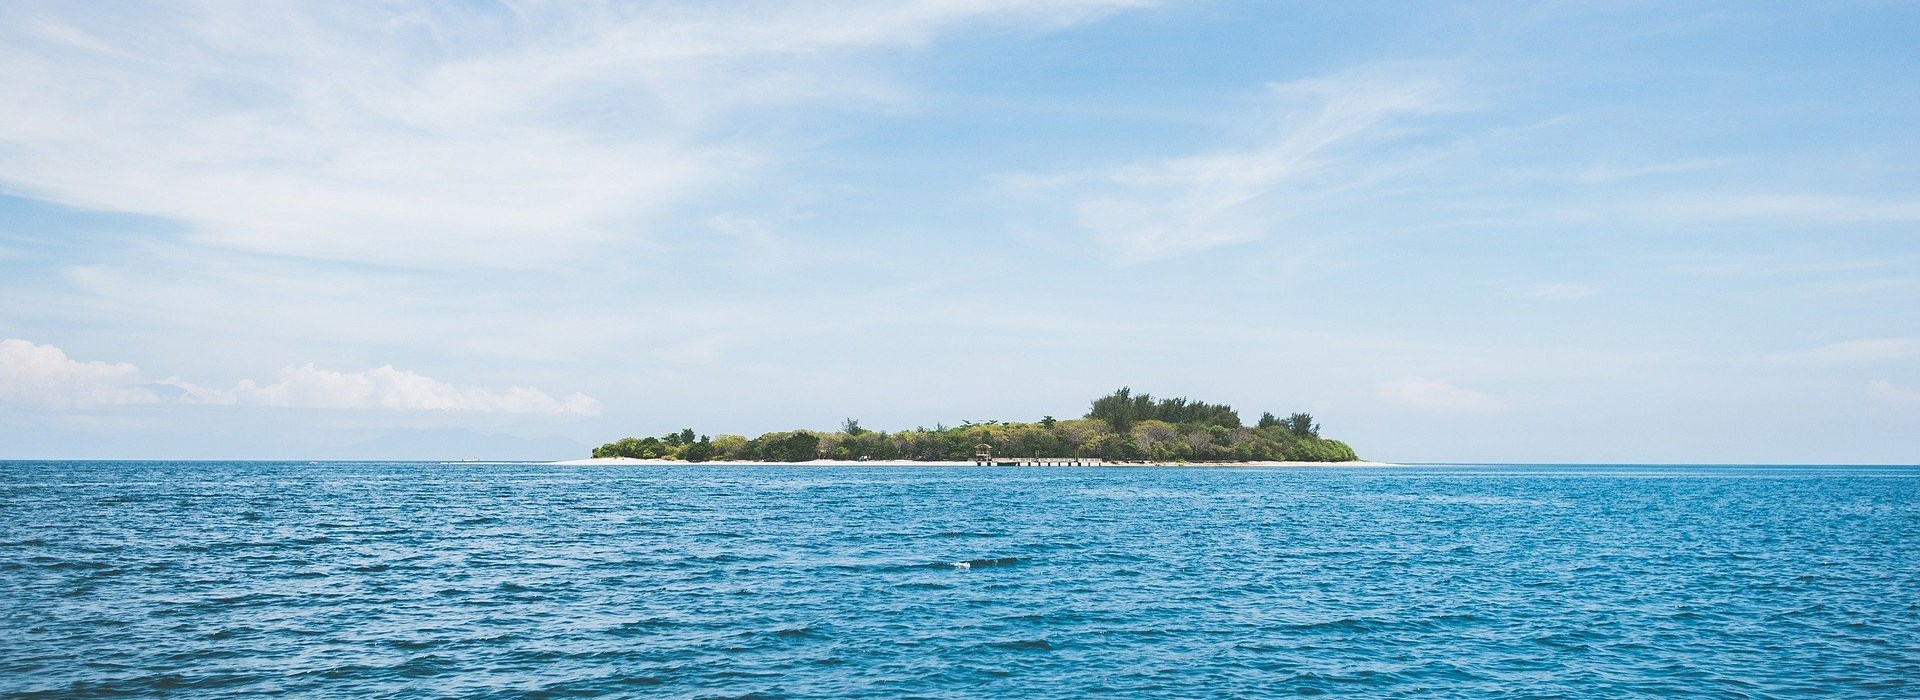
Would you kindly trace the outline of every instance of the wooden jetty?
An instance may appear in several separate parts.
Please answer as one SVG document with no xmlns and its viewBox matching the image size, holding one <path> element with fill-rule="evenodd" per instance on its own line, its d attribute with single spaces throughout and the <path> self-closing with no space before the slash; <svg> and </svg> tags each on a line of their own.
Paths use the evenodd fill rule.
<svg viewBox="0 0 1920 700">
<path fill-rule="evenodd" d="M 992 453 L 992 446 L 984 443 L 976 446 L 974 461 L 976 466 L 1102 466 L 1103 462 L 1100 458 L 1076 457 L 995 457 Z"/>
</svg>

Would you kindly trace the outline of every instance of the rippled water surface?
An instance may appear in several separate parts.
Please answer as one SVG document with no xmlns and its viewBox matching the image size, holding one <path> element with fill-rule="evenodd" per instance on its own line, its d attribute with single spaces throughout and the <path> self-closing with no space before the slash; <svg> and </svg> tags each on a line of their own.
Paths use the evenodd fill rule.
<svg viewBox="0 0 1920 700">
<path fill-rule="evenodd" d="M 1437 697 L 1920 696 L 1920 467 L 1584 467 L 1460 466 L 1376 469 L 1034 469 L 682 467 L 292 463 L 0 462 L 0 696 L 29 697 L 329 695 L 343 697 L 896 697 L 1265 697 L 1320 694 Z"/>
</svg>

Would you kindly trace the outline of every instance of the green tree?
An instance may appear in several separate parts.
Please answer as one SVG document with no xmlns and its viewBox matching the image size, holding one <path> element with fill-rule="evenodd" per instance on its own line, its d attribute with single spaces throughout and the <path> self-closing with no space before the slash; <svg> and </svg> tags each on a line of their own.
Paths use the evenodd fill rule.
<svg viewBox="0 0 1920 700">
<path fill-rule="evenodd" d="M 712 444 L 715 453 L 713 458 L 722 460 L 735 461 L 750 459 L 747 452 L 748 440 L 745 436 L 724 434 L 713 437 Z"/>
<path fill-rule="evenodd" d="M 1212 404 L 1180 397 L 1156 400 L 1149 394 L 1134 395 L 1128 387 L 1123 387 L 1112 394 L 1094 400 L 1086 417 L 1104 420 L 1118 432 L 1127 433 L 1140 421 L 1157 420 L 1178 424 L 1203 424 L 1234 428 L 1241 427 L 1242 423 L 1238 413 L 1227 404 Z"/>
<path fill-rule="evenodd" d="M 868 431 L 861 427 L 858 420 L 848 417 L 843 422 L 841 432 L 851 436 L 858 436 Z"/>
<path fill-rule="evenodd" d="M 1086 417 L 1099 419 L 1108 423 L 1118 433 L 1129 433 L 1140 416 L 1143 405 L 1151 407 L 1151 397 L 1144 394 L 1138 397 L 1133 396 L 1129 387 L 1123 387 L 1111 394 L 1094 400 Z"/>
<path fill-rule="evenodd" d="M 713 458 L 715 454 L 715 448 L 708 436 L 701 435 L 697 441 L 690 443 L 682 453 L 682 458 L 689 462 L 703 462 Z"/>
<path fill-rule="evenodd" d="M 804 431 L 796 431 L 778 438 L 763 446 L 763 457 L 769 461 L 790 462 L 803 462 L 818 459 L 821 439 L 818 435 Z"/>
<path fill-rule="evenodd" d="M 640 458 L 642 454 L 642 441 L 632 437 L 626 437 L 593 449 L 592 456 L 598 458 Z"/>
</svg>

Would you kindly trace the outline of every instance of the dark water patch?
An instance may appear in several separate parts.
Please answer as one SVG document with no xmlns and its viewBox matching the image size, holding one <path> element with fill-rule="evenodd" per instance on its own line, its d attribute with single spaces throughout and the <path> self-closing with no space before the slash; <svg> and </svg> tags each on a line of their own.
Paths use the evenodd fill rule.
<svg viewBox="0 0 1920 700">
<path fill-rule="evenodd" d="M 946 563 L 945 566 L 960 569 L 972 569 L 1013 566 L 1022 562 L 1017 557 L 997 557 L 995 558 L 980 558 Z"/>
<path fill-rule="evenodd" d="M 412 652 L 425 650 L 444 645 L 444 640 L 436 639 L 394 639 L 384 641 L 385 646 L 396 650 Z"/>
<path fill-rule="evenodd" d="M 658 630 L 679 626 L 681 623 L 663 618 L 649 618 L 647 619 L 622 623 L 606 630 L 610 634 L 617 636 L 632 636 L 653 633 Z"/>
<path fill-rule="evenodd" d="M 239 626 L 216 630 L 207 634 L 206 638 L 210 640 L 221 641 L 250 636 L 258 634 L 260 630 L 247 626 Z"/>
</svg>

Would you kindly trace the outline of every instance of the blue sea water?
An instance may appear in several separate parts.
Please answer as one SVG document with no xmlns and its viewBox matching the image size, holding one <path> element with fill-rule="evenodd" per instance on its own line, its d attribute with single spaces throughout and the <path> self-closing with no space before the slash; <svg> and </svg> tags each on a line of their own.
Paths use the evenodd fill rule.
<svg viewBox="0 0 1920 700">
<path fill-rule="evenodd" d="M 1273 697 L 1326 694 L 1359 697 L 1920 697 L 1920 467 L 1436 466 L 1400 468 L 1163 469 L 693 466 L 664 468 L 378 463 L 0 462 L 0 696 L 25 698 L 144 696 L 521 697 Z"/>
</svg>

